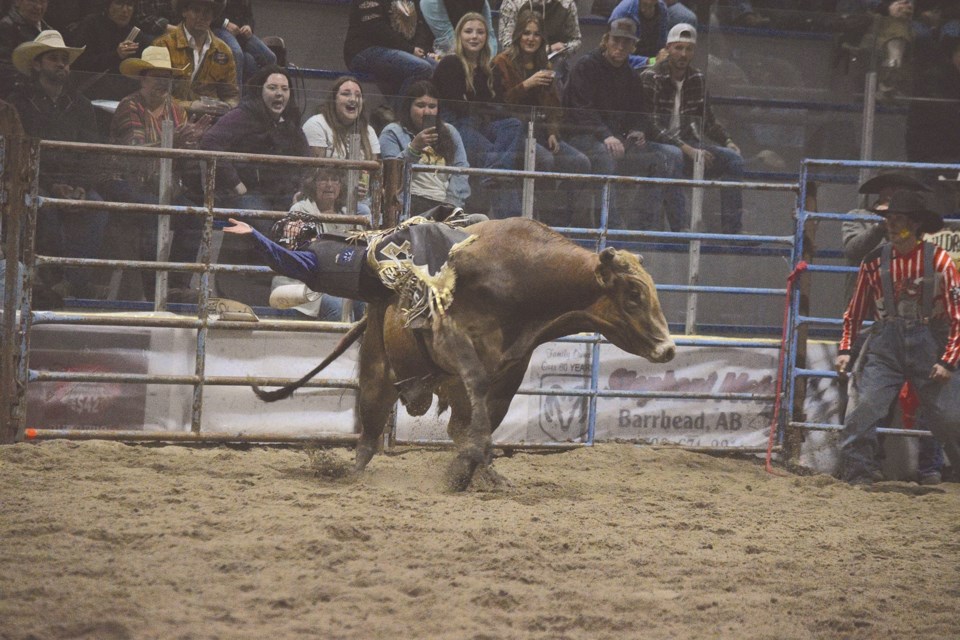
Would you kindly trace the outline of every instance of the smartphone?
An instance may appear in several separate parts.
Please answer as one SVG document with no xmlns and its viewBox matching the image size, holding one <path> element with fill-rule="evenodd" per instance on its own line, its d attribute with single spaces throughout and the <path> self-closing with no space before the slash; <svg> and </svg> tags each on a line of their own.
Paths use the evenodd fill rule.
<svg viewBox="0 0 960 640">
<path fill-rule="evenodd" d="M 134 42 L 139 35 L 141 31 L 138 27 L 134 26 L 129 33 L 125 40 L 125 41 L 130 42 Z"/>
<path fill-rule="evenodd" d="M 422 125 L 424 130 L 431 128 L 436 127 L 437 123 L 437 116 L 434 114 L 425 114 L 422 119 Z"/>
</svg>

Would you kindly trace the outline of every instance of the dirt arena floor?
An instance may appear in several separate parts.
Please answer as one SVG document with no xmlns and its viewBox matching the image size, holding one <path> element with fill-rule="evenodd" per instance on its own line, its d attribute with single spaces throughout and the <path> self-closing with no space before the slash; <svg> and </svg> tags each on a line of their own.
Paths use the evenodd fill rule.
<svg viewBox="0 0 960 640">
<path fill-rule="evenodd" d="M 61 441 L 0 447 L 0 639 L 192 639 L 215 638 L 433 639 L 814 638 L 958 638 L 960 629 L 960 484 L 925 489 L 909 483 L 882 483 L 870 491 L 849 487 L 825 476 L 771 476 L 755 461 L 611 444 L 560 454 L 521 454 L 498 459 L 494 467 L 512 482 L 507 488 L 476 487 L 463 494 L 448 494 L 440 487 L 449 452 L 409 448 L 375 458 L 362 479 L 343 475 L 353 458 L 350 450 L 192 448 Z"/>
</svg>

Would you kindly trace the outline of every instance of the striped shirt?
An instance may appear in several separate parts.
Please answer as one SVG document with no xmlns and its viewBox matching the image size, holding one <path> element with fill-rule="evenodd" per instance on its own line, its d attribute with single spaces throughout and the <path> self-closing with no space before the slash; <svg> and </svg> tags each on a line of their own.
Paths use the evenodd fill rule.
<svg viewBox="0 0 960 640">
<path fill-rule="evenodd" d="M 881 251 L 880 246 L 867 254 L 860 267 L 856 287 L 843 319 L 843 332 L 839 349 L 840 354 L 848 354 L 857 335 L 862 321 L 868 318 L 880 320 L 891 316 L 883 298 L 880 269 Z M 949 254 L 940 247 L 935 247 L 934 267 L 938 275 L 934 281 L 934 298 L 931 316 L 932 321 L 950 325 L 949 337 L 940 363 L 953 371 L 960 359 L 960 275 Z M 890 266 L 895 300 L 900 317 L 915 318 L 920 316 L 923 272 L 923 242 L 903 256 L 893 249 Z"/>
</svg>

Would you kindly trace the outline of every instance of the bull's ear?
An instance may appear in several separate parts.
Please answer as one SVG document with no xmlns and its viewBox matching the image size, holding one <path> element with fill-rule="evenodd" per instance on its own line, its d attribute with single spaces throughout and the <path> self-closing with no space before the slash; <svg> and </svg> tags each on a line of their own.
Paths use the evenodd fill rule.
<svg viewBox="0 0 960 640">
<path fill-rule="evenodd" d="M 608 247 L 599 254 L 600 261 L 596 271 L 596 277 L 601 286 L 606 289 L 613 286 L 616 278 L 616 249 Z"/>
</svg>

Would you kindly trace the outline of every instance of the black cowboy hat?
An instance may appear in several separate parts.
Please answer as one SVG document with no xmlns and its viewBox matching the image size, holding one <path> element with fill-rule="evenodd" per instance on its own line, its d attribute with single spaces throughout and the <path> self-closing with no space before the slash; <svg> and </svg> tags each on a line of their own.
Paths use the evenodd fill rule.
<svg viewBox="0 0 960 640">
<path fill-rule="evenodd" d="M 931 192 L 931 188 L 913 176 L 908 173 L 895 171 L 889 171 L 878 175 L 864 182 L 859 189 L 859 194 L 878 194 L 882 189 L 892 187 L 905 190 Z"/>
<path fill-rule="evenodd" d="M 924 234 L 937 232 L 944 227 L 943 217 L 929 208 L 927 201 L 923 194 L 915 191 L 901 190 L 894 191 L 888 203 L 874 209 L 874 213 L 881 216 L 887 216 L 891 214 L 901 214 L 920 224 L 919 231 Z"/>
</svg>

